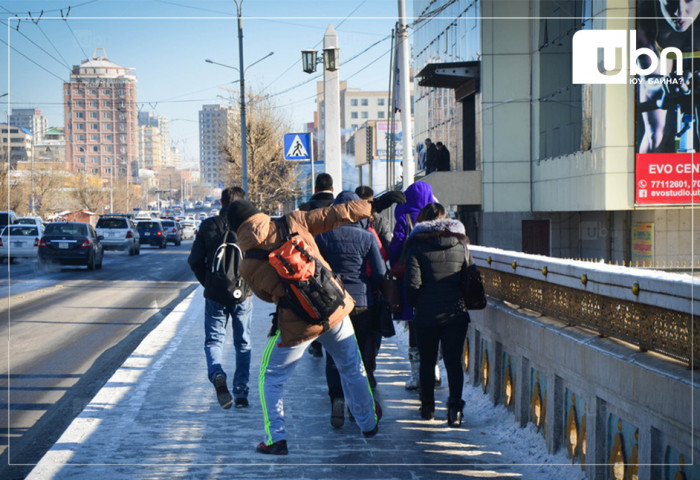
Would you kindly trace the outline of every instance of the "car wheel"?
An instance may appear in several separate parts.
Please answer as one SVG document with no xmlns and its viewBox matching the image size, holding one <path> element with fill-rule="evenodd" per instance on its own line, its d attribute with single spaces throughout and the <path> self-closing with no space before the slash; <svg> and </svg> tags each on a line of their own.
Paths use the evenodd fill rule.
<svg viewBox="0 0 700 480">
<path fill-rule="evenodd" d="M 140 255 L 140 244 L 136 249 L 135 253 L 136 255 Z"/>
<path fill-rule="evenodd" d="M 129 246 L 128 251 L 129 256 L 133 256 L 135 253 L 135 249 L 133 245 L 133 244 Z"/>
<path fill-rule="evenodd" d="M 94 254 L 92 254 L 89 258 L 87 264 L 87 269 L 90 270 L 95 270 L 96 266 L 96 264 Z"/>
</svg>

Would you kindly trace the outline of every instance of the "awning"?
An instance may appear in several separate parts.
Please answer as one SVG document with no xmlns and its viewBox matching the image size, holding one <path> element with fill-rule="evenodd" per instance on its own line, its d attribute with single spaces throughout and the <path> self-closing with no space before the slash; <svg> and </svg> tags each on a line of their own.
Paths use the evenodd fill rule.
<svg viewBox="0 0 700 480">
<path fill-rule="evenodd" d="M 460 99 L 479 90 L 480 70 L 480 61 L 470 61 L 468 62 L 430 63 L 423 68 L 418 74 L 419 79 L 418 86 L 441 88 L 446 88 L 455 89 L 459 99 Z"/>
</svg>

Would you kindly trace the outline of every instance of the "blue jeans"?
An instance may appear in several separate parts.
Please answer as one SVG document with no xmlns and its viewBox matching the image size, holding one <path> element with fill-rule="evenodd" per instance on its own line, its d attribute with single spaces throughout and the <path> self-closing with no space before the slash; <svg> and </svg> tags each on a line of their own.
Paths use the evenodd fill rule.
<svg viewBox="0 0 700 480">
<path fill-rule="evenodd" d="M 247 398 L 251 352 L 251 343 L 250 330 L 252 314 L 252 296 L 241 303 L 229 307 L 210 299 L 205 299 L 205 342 L 204 346 L 207 363 L 209 380 L 213 383 L 214 377 L 220 374 L 227 376 L 222 366 L 223 352 L 228 322 L 230 316 L 233 333 L 233 340 L 236 353 L 236 364 L 233 382 L 233 398 Z"/>
</svg>

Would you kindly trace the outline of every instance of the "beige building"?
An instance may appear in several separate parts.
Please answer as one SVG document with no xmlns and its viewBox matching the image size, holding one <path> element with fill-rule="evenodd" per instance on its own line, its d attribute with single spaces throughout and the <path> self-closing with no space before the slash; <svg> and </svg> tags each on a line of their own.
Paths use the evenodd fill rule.
<svg viewBox="0 0 700 480">
<path fill-rule="evenodd" d="M 29 131 L 23 128 L 2 123 L 0 126 L 0 140 L 2 147 L 0 160 L 4 163 L 10 161 L 10 168 L 16 168 L 18 162 L 23 162 L 30 161 L 32 157 L 33 145 L 33 136 Z"/>
<path fill-rule="evenodd" d="M 92 58 L 84 61 L 80 65 L 74 66 L 69 81 L 64 84 L 66 143 L 66 157 L 71 171 L 75 173 L 84 173 L 100 177 L 104 180 L 108 180 L 115 174 L 121 177 L 138 176 L 137 163 L 138 146 L 137 133 L 136 76 L 131 70 L 109 61 L 103 48 L 97 48 Z"/>
<path fill-rule="evenodd" d="M 159 127 L 155 126 L 138 126 L 139 167 L 158 172 L 167 166 L 163 163 L 162 145 L 162 135 Z"/>
<path fill-rule="evenodd" d="M 233 106 L 226 105 L 204 105 L 199 112 L 200 156 L 200 168 L 202 185 L 217 187 L 222 180 L 221 169 L 224 165 L 225 158 L 221 151 L 221 143 L 226 141 L 232 130 L 237 127 L 237 113 Z"/>
</svg>

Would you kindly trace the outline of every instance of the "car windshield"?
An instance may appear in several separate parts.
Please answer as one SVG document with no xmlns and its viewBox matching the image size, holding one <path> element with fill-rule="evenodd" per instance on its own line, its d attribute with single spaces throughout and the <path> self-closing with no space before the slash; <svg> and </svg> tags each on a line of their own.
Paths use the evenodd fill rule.
<svg viewBox="0 0 700 480">
<path fill-rule="evenodd" d="M 149 229 L 160 228 L 160 224 L 156 222 L 139 222 L 136 226 L 140 229 Z"/>
<path fill-rule="evenodd" d="M 86 225 L 68 224 L 55 223 L 47 225 L 45 232 L 45 236 L 54 235 L 86 235 Z"/>
<path fill-rule="evenodd" d="M 38 232 L 36 227 L 30 226 L 9 226 L 9 236 L 38 236 Z M 1 236 L 8 236 L 8 227 L 5 227 L 2 232 Z"/>
<path fill-rule="evenodd" d="M 18 224 L 31 225 L 33 225 L 37 223 L 34 219 L 30 218 L 21 218 L 18 220 Z"/>
<path fill-rule="evenodd" d="M 97 223 L 96 228 L 117 229 L 121 229 L 128 228 L 127 225 L 126 220 L 122 218 L 100 218 Z"/>
</svg>

